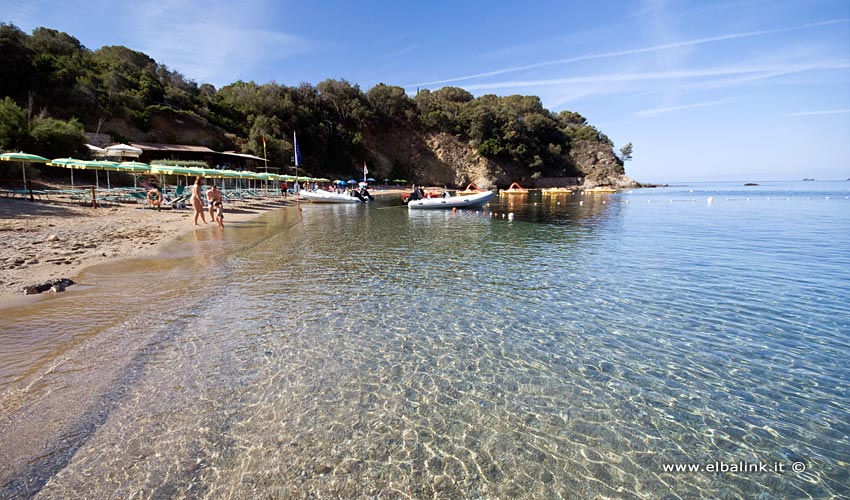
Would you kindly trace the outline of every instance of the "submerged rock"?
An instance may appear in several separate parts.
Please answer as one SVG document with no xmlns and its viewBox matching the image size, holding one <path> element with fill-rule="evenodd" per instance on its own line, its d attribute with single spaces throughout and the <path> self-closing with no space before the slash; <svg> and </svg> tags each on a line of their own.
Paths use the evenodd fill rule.
<svg viewBox="0 0 850 500">
<path fill-rule="evenodd" d="M 26 295 L 38 294 L 49 290 L 52 292 L 64 292 L 67 287 L 76 283 L 67 278 L 59 278 L 57 279 L 49 280 L 38 284 L 22 287 L 22 293 Z"/>
</svg>

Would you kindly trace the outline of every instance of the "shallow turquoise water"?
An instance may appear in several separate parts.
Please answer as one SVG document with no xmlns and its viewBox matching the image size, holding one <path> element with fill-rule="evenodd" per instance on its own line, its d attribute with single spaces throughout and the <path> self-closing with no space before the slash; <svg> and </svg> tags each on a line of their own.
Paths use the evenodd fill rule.
<svg viewBox="0 0 850 500">
<path fill-rule="evenodd" d="M 193 232 L 170 249 L 168 257 L 93 269 L 73 293 L 45 299 L 2 317 L 0 455 L 2 496 L 115 496 L 420 498 L 838 498 L 850 496 L 850 368 L 850 182 L 827 183 L 699 184 L 598 195 L 501 197 L 478 212 L 410 212 L 387 201 L 361 206 L 309 206 L 270 213 L 251 223 Z M 664 469 L 671 464 L 743 463 L 783 467 L 783 472 L 672 472 Z M 128 286 L 151 279 L 152 265 L 158 288 Z"/>
</svg>

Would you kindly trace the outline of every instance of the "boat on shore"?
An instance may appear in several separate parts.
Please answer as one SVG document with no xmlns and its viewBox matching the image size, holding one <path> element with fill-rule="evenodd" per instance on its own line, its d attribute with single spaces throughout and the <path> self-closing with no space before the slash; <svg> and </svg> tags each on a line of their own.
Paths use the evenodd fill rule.
<svg viewBox="0 0 850 500">
<path fill-rule="evenodd" d="M 410 200 L 406 205 L 411 209 L 442 209 L 471 208 L 480 207 L 492 199 L 496 194 L 492 191 L 488 190 L 480 193 L 470 195 L 441 197 L 433 198 L 424 198 L 416 200 Z"/>
<path fill-rule="evenodd" d="M 305 200 L 314 203 L 359 203 L 368 201 L 372 196 L 366 197 L 355 191 L 351 191 L 347 193 L 338 193 L 321 190 L 311 191 L 313 190 L 303 190 L 299 192 L 299 196 Z"/>
<path fill-rule="evenodd" d="M 500 195 L 502 194 L 507 195 L 521 195 L 528 194 L 528 189 L 521 187 L 516 181 L 510 185 L 508 189 L 499 191 Z"/>
</svg>

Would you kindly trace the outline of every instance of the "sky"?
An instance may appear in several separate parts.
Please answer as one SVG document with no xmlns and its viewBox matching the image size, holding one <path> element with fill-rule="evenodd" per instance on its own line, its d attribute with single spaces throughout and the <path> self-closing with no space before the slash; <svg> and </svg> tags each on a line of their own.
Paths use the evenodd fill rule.
<svg viewBox="0 0 850 500">
<path fill-rule="evenodd" d="M 577 111 L 614 142 L 616 150 L 632 142 L 634 159 L 626 163 L 627 175 L 641 182 L 831 179 L 850 179 L 850 0 L 824 0 L 538 1 L 466 0 L 396 1 L 298 0 L 137 0 L 130 2 L 62 0 L 0 0 L 0 22 L 14 24 L 27 33 L 40 26 L 69 33 L 90 50 L 118 44 L 144 53 L 191 80 L 220 87 L 240 80 L 296 86 L 304 82 L 314 85 L 326 79 L 344 79 L 366 91 L 378 83 L 404 87 L 412 97 L 419 89 L 436 90 L 445 86 L 463 87 L 474 95 L 537 95 L 549 111 Z"/>
</svg>

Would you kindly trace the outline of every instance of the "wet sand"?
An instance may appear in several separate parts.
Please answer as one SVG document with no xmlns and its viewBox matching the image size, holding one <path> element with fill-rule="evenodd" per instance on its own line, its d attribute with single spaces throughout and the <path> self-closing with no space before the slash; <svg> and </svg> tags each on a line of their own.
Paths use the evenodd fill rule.
<svg viewBox="0 0 850 500">
<path fill-rule="evenodd" d="M 139 204 L 113 204 L 107 207 L 83 206 L 67 198 L 52 196 L 50 200 L 32 201 L 18 199 L 0 198 L 0 235 L 4 242 L 0 250 L 0 305 L 11 295 L 20 294 L 23 287 L 58 278 L 72 278 L 87 267 L 113 260 L 155 254 L 162 243 L 194 228 L 193 212 L 190 208 L 158 211 Z M 225 224 L 248 220 L 267 210 L 295 204 L 291 197 L 287 203 L 281 199 L 270 198 L 261 200 L 243 201 L 228 203 L 225 208 Z M 201 225 L 211 231 L 219 229 L 206 212 L 208 225 Z"/>
<path fill-rule="evenodd" d="M 50 199 L 31 201 L 19 199 L 0 198 L 0 237 L 3 241 L 0 251 L 0 307 L 8 304 L 24 287 L 59 278 L 72 279 L 87 267 L 115 260 L 156 254 L 164 243 L 187 231 L 196 229 L 191 208 L 159 211 L 137 204 L 115 204 L 105 207 L 93 208 L 60 196 L 50 196 Z M 267 210 L 295 206 L 295 199 L 291 195 L 285 200 L 279 197 L 230 202 L 225 203 L 224 225 L 250 220 Z M 201 224 L 201 228 L 211 231 L 220 230 L 205 211 L 208 224 Z M 386 190 L 372 193 L 381 196 L 397 194 L 404 191 Z"/>
</svg>

